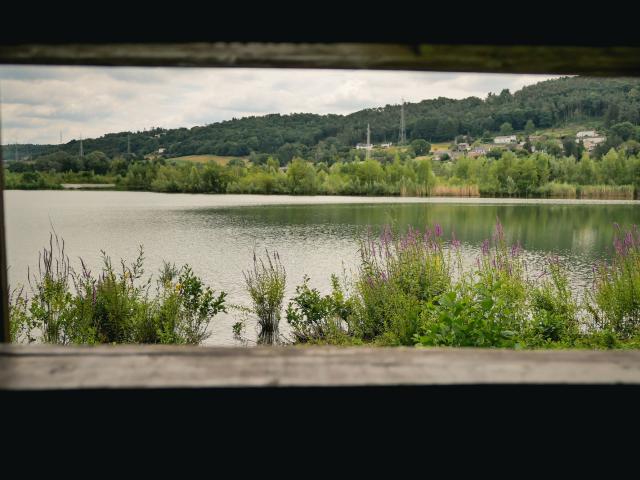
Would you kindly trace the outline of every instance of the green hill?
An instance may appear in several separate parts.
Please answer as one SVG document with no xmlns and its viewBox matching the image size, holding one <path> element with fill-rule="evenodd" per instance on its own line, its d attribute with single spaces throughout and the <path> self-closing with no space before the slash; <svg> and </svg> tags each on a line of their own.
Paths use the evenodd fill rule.
<svg viewBox="0 0 640 480">
<path fill-rule="evenodd" d="M 164 129 L 158 128 L 142 132 L 123 132 L 107 134 L 99 138 L 84 140 L 84 152 L 101 151 L 111 158 L 127 153 L 127 135 L 130 137 L 131 151 L 137 156 L 149 155 L 163 148 L 166 157 L 178 157 L 195 155 L 240 156 L 263 154 L 276 154 L 283 165 L 295 156 L 330 162 L 338 158 L 347 158 L 355 144 L 365 140 L 367 123 L 371 124 L 372 142 L 397 141 L 400 121 L 400 104 L 362 110 L 348 115 L 323 115 L 300 113 L 286 115 L 274 114 L 241 118 L 192 128 Z M 421 138 L 431 142 L 447 142 L 462 134 L 478 137 L 497 134 L 507 123 L 514 131 L 522 131 L 530 120 L 536 130 L 562 128 L 572 124 L 584 124 L 605 126 L 628 121 L 635 125 L 640 124 L 640 79 L 619 78 L 615 79 L 564 77 L 527 86 L 514 93 L 504 90 L 499 94 L 490 94 L 484 99 L 473 97 L 457 100 L 440 98 L 405 104 L 405 112 L 408 140 Z M 71 141 L 64 145 L 32 146 L 32 157 L 62 150 L 70 154 L 78 154 L 79 141 Z M 5 145 L 4 158 L 11 160 L 15 147 Z"/>
</svg>

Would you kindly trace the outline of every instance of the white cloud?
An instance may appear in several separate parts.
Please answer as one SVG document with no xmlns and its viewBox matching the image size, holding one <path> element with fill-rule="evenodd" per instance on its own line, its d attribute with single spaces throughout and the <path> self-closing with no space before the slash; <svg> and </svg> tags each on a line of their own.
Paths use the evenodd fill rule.
<svg viewBox="0 0 640 480">
<path fill-rule="evenodd" d="M 473 96 L 485 98 L 488 92 L 499 93 L 504 87 L 513 91 L 553 76 L 350 70 L 232 69 L 7 66 L 0 66 L 0 91 L 2 103 L 2 143 L 58 143 L 60 131 L 64 139 L 97 137 L 110 132 L 143 130 L 152 127 L 189 127 L 252 115 L 301 112 L 347 114 L 361 109 L 399 103 L 401 97 L 410 102 L 439 97 L 462 98 Z"/>
</svg>

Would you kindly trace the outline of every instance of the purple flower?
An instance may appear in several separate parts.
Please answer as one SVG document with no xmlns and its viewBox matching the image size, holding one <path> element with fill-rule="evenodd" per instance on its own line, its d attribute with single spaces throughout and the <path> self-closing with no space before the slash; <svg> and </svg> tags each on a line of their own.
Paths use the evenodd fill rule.
<svg viewBox="0 0 640 480">
<path fill-rule="evenodd" d="M 499 241 L 497 240 L 502 240 L 504 237 L 504 232 L 503 227 L 498 217 L 496 219 L 496 223 L 494 236 L 494 240 Z"/>
<path fill-rule="evenodd" d="M 629 249 L 634 246 L 634 239 L 631 231 L 627 231 L 624 241 L 625 246 Z"/>
<path fill-rule="evenodd" d="M 452 231 L 452 239 L 451 243 L 452 245 L 455 249 L 459 249 L 460 245 L 460 241 L 456 239 L 455 234 L 456 233 Z"/>
<path fill-rule="evenodd" d="M 442 234 L 442 229 L 440 225 L 441 224 L 435 224 L 435 235 L 436 237 L 440 237 Z"/>
<path fill-rule="evenodd" d="M 481 245 L 483 255 L 488 255 L 489 253 L 489 241 L 490 240 L 486 239 L 482 242 L 482 247 Z"/>
</svg>

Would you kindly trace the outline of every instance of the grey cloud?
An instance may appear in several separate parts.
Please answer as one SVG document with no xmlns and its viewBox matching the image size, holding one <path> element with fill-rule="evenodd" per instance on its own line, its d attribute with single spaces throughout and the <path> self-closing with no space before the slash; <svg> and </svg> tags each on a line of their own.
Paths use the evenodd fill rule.
<svg viewBox="0 0 640 480">
<path fill-rule="evenodd" d="M 523 85 L 549 78 L 517 75 L 491 75 L 451 73 L 401 72 L 354 70 L 194 69 L 99 67 L 38 67 L 0 66 L 0 92 L 2 96 L 3 138 L 19 138 L 24 142 L 56 142 L 61 129 L 65 137 L 98 136 L 114 131 L 141 130 L 150 126 L 187 127 L 246 116 L 293 112 L 334 113 L 345 114 L 362 109 L 400 103 L 400 97 L 413 102 L 440 96 L 459 98 L 474 96 L 485 98 L 489 91 L 498 92 L 504 87 L 513 91 Z"/>
</svg>

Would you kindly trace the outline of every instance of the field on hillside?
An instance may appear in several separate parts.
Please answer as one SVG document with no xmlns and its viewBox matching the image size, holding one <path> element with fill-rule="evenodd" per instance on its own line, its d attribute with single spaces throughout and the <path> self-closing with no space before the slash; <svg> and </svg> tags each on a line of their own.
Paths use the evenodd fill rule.
<svg viewBox="0 0 640 480">
<path fill-rule="evenodd" d="M 455 140 L 453 140 L 448 142 L 432 143 L 431 146 L 431 152 L 434 152 L 448 150 L 450 146 L 454 141 Z"/>
<path fill-rule="evenodd" d="M 196 163 L 207 163 L 213 161 L 221 165 L 226 165 L 231 159 L 236 158 L 240 158 L 246 161 L 246 157 L 225 156 L 213 155 L 190 155 L 188 156 L 176 157 L 167 159 L 167 161 L 173 161 L 181 163 L 185 162 Z"/>
</svg>

